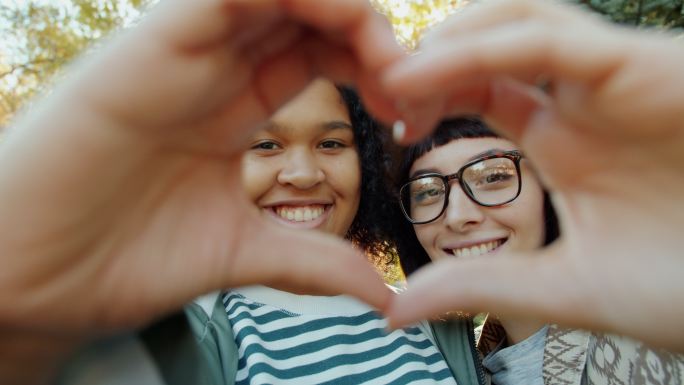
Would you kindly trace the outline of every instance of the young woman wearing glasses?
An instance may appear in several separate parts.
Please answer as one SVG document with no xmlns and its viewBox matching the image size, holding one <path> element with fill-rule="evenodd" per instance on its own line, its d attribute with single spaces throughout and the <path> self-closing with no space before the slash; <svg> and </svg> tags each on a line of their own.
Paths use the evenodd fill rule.
<svg viewBox="0 0 684 385">
<path fill-rule="evenodd" d="M 399 176 L 399 205 L 406 220 L 396 237 L 402 266 L 408 275 L 429 262 L 449 258 L 467 260 L 477 258 L 496 258 L 500 254 L 531 251 L 548 244 L 558 237 L 558 223 L 549 199 L 535 173 L 531 164 L 512 142 L 499 137 L 477 118 L 462 118 L 444 121 L 430 137 L 406 150 Z M 650 383 L 663 384 L 682 383 L 682 356 L 649 350 L 643 345 L 622 337 L 593 334 L 578 330 L 566 330 L 554 325 L 545 325 L 543 320 L 488 317 L 477 341 L 471 327 L 462 339 L 470 341 L 472 357 L 462 357 L 472 363 L 472 369 L 481 384 L 579 384 Z M 467 316 L 450 323 L 461 322 L 473 325 Z"/>
</svg>

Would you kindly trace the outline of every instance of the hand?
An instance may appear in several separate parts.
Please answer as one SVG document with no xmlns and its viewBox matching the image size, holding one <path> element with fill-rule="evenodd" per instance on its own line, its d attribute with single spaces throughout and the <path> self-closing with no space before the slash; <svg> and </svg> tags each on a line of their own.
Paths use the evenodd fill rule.
<svg viewBox="0 0 684 385">
<path fill-rule="evenodd" d="M 258 282 L 287 289 L 331 293 L 348 292 L 381 309 L 391 296 L 369 263 L 343 241 L 322 235 L 287 230 L 262 220 L 244 195 L 240 182 L 240 160 L 251 131 L 319 74 L 339 80 L 360 82 L 363 88 L 374 89 L 372 75 L 402 54 L 387 23 L 363 0 L 197 0 L 166 0 L 137 28 L 115 39 L 104 51 L 77 64 L 70 79 L 27 116 L 4 140 L 0 153 L 0 322 L 4 331 L 88 338 L 98 333 L 140 326 L 181 306 L 203 292 Z"/>
<path fill-rule="evenodd" d="M 626 334 L 659 346 L 684 351 L 684 335 L 680 332 L 684 319 L 684 282 L 681 278 L 684 264 L 680 243 L 684 220 L 684 78 L 680 75 L 684 64 L 684 48 L 670 38 L 610 26 L 571 7 L 538 1 L 483 3 L 459 13 L 432 32 L 420 45 L 421 53 L 391 66 L 384 74 L 385 89 L 402 101 L 401 105 L 417 108 L 409 117 L 404 141 L 413 141 L 425 134 L 442 115 L 450 113 L 480 113 L 502 133 L 518 143 L 535 164 L 552 197 L 561 221 L 561 239 L 546 249 L 530 253 L 464 262 L 453 260 L 436 262 L 411 278 L 408 292 L 395 300 L 388 313 L 395 325 L 451 310 L 492 310 L 502 315 L 536 317 L 565 324 Z M 536 87 L 543 80 L 546 92 Z"/>
</svg>

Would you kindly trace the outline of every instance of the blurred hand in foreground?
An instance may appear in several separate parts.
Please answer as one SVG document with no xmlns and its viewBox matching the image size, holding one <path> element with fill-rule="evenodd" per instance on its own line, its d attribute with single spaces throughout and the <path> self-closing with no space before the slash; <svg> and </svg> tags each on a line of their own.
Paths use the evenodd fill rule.
<svg viewBox="0 0 684 385">
<path fill-rule="evenodd" d="M 548 248 L 526 255 L 508 255 L 466 262 L 454 260 L 436 262 L 411 277 L 408 290 L 394 301 L 388 314 L 399 325 L 450 310 L 488 310 L 504 315 L 538 317 L 567 325 L 627 334 L 661 347 L 684 351 L 684 305 L 683 255 L 679 245 L 684 224 L 684 102 L 684 48 L 670 37 L 614 27 L 571 7 L 548 2 L 523 0 L 479 3 L 459 13 L 432 31 L 420 45 L 420 53 L 390 67 L 383 75 L 387 92 L 401 101 L 407 126 L 402 141 L 410 142 L 427 133 L 442 116 L 452 114 L 480 114 L 500 132 L 520 144 L 526 155 L 534 162 L 553 199 L 561 224 L 561 238 Z M 377 111 L 386 119 L 396 118 L 391 112 Z"/>
<path fill-rule="evenodd" d="M 75 65 L 69 78 L 9 132 L 0 149 L 0 315 L 3 337 L 1 373 L 26 372 L 28 367 L 13 365 L 25 355 L 43 366 L 52 366 L 72 347 L 100 333 L 138 327 L 174 310 L 198 295 L 222 288 L 258 282 L 282 288 L 328 294 L 348 292 L 381 309 L 388 304 L 391 295 L 366 259 L 342 241 L 319 234 L 289 230 L 263 221 L 247 200 L 240 185 L 240 158 L 251 132 L 318 75 L 356 84 L 372 96 L 378 71 L 404 54 L 396 43 L 389 24 L 363 0 L 200 0 L 196 1 L 170 0 L 162 2 L 138 27 L 114 39 L 103 50 Z M 32 368 L 20 382 L 29 383 L 32 375 L 49 377 L 50 369 Z"/>
</svg>

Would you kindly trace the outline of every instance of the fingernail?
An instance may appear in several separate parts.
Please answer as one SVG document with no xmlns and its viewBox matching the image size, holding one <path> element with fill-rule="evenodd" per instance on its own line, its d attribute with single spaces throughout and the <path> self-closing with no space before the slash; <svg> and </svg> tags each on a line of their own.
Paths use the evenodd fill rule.
<svg viewBox="0 0 684 385">
<path fill-rule="evenodd" d="M 403 140 L 405 135 L 406 129 L 406 125 L 404 121 L 402 120 L 398 120 L 394 122 L 393 127 L 393 138 L 396 143 L 402 143 Z"/>
</svg>

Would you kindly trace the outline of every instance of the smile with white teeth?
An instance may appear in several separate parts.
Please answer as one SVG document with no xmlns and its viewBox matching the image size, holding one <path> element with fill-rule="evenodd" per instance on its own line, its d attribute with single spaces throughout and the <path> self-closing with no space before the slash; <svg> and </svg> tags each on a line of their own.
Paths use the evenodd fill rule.
<svg viewBox="0 0 684 385">
<path fill-rule="evenodd" d="M 308 206 L 280 206 L 274 207 L 274 210 L 277 215 L 284 219 L 295 222 L 305 222 L 314 220 L 320 217 L 325 212 L 325 205 L 310 205 Z"/>
<path fill-rule="evenodd" d="M 457 257 L 474 257 L 482 255 L 490 252 L 496 249 L 502 244 L 506 241 L 502 239 L 501 240 L 497 240 L 483 243 L 455 249 L 448 249 L 447 251 L 451 254 Z"/>
</svg>

